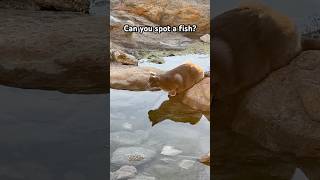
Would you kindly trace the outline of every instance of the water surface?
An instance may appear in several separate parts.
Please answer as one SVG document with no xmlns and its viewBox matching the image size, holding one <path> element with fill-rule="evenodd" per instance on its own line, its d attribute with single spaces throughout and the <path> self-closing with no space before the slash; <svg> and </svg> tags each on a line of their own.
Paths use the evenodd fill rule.
<svg viewBox="0 0 320 180">
<path fill-rule="evenodd" d="M 198 162 L 197 158 L 209 152 L 210 142 L 210 125 L 208 119 L 204 116 L 202 112 L 197 112 L 180 103 L 169 100 L 166 92 L 160 91 L 151 92 L 147 91 L 139 92 L 120 90 L 111 90 L 110 95 L 110 99 L 111 105 L 110 110 L 111 118 L 110 122 L 111 134 L 111 147 L 110 156 L 112 157 L 118 148 L 129 147 L 142 147 L 154 151 L 155 153 L 151 160 L 143 164 L 136 166 L 139 174 L 154 177 L 158 180 L 181 180 L 182 176 L 184 180 L 209 180 L 210 176 L 209 167 Z M 190 60 L 209 70 L 209 55 L 194 55 L 178 56 L 165 58 L 165 63 L 160 65 L 146 62 L 139 64 L 142 66 L 151 66 L 166 70 L 171 69 L 187 60 Z M 172 156 L 161 154 L 162 149 L 169 146 L 182 152 Z M 116 170 L 123 164 L 111 163 L 111 172 Z M 132 134 L 131 138 L 126 136 L 126 131 Z M 184 162 L 191 164 L 186 166 Z M 134 134 L 139 134 L 137 138 Z"/>
</svg>

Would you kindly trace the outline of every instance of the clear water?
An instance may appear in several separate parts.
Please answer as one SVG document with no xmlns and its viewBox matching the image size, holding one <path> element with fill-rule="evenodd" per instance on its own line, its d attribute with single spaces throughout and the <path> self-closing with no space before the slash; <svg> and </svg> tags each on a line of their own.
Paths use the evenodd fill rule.
<svg viewBox="0 0 320 180">
<path fill-rule="evenodd" d="M 149 176 L 154 177 L 158 180 L 179 180 L 183 177 L 184 180 L 210 180 L 210 175 L 209 167 L 198 162 L 197 158 L 209 152 L 210 148 L 210 125 L 208 119 L 199 112 L 193 112 L 189 114 L 184 112 L 189 112 L 188 107 L 184 106 L 174 107 L 174 105 L 168 108 L 176 108 L 174 112 L 170 112 L 166 111 L 156 112 L 160 117 L 162 115 L 167 116 L 161 121 L 152 126 L 153 120 L 150 120 L 148 113 L 151 110 L 155 110 L 168 99 L 167 95 L 164 91 L 150 92 L 149 91 L 137 92 L 111 89 L 110 96 L 111 105 L 110 109 L 111 117 L 110 123 L 111 133 L 111 148 L 110 154 L 111 158 L 115 150 L 122 147 L 143 147 L 152 150 L 156 152 L 155 156 L 149 162 L 136 166 L 139 174 L 143 174 Z M 166 70 L 171 69 L 187 60 L 191 60 L 196 63 L 205 68 L 209 67 L 209 55 L 187 55 L 185 56 L 178 56 L 165 58 L 166 63 L 162 64 L 154 64 L 146 62 L 139 64 L 142 66 L 151 66 Z M 129 132 L 134 133 L 138 131 L 143 138 L 136 142 L 127 139 L 126 143 L 119 143 L 119 139 L 112 139 L 114 137 L 121 138 L 121 136 L 113 136 L 112 134 L 116 134 L 120 132 Z M 182 151 L 180 154 L 173 156 L 162 155 L 161 152 L 164 146 L 171 146 L 178 150 Z M 182 161 L 192 162 L 192 166 L 187 168 L 180 167 Z M 111 166 L 111 172 L 116 170 L 122 165 L 114 163 Z M 193 126 L 191 123 L 195 123 Z"/>
<path fill-rule="evenodd" d="M 108 97 L 107 95 L 80 95 L 64 94 L 53 91 L 31 90 L 12 88 L 0 86 L 0 160 L 0 179 L 7 180 L 7 179 L 16 180 L 28 179 L 37 180 L 69 180 L 76 179 L 80 180 L 99 179 L 103 179 L 108 175 L 105 169 L 106 163 L 105 149 L 104 145 L 106 140 L 106 117 L 108 116 L 106 112 Z"/>
</svg>

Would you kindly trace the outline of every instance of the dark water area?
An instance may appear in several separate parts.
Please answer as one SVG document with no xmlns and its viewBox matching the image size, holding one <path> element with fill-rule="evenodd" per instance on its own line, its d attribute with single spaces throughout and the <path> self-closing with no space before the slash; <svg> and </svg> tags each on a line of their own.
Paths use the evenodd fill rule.
<svg viewBox="0 0 320 180">
<path fill-rule="evenodd" d="M 89 12 L 91 15 L 100 16 L 106 16 L 107 12 L 107 11 L 109 8 L 109 3 L 107 3 L 107 0 L 90 0 L 90 7 Z"/>
<path fill-rule="evenodd" d="M 256 143 L 247 138 L 235 133 L 230 130 L 216 128 L 213 133 L 213 159 L 214 167 L 213 169 L 214 179 L 225 180 L 299 180 L 316 180 L 320 179 L 319 166 L 320 168 L 320 159 L 316 159 L 310 158 L 306 159 L 302 158 L 298 158 L 293 155 L 286 153 L 275 153 L 263 148 Z M 316 16 L 320 14 L 320 1 L 316 0 L 262 0 L 263 3 L 291 17 L 297 24 L 301 32 L 304 33 L 305 27 L 311 25 L 310 16 Z M 213 17 L 227 10 L 237 7 L 239 3 L 244 2 L 241 0 L 233 0 L 223 1 L 215 0 L 212 4 L 211 11 Z"/>
<path fill-rule="evenodd" d="M 107 175 L 106 170 L 106 132 L 108 103 L 109 99 L 107 95 L 85 95 L 63 94 L 55 91 L 27 90 L 0 86 L 0 147 L 0 180 L 8 180 L 74 180 L 105 179 Z"/>
</svg>

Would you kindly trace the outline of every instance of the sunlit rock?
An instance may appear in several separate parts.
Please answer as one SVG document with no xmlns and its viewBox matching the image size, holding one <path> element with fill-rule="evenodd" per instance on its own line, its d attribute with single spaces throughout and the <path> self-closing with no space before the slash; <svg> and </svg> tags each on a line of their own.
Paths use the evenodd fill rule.
<svg viewBox="0 0 320 180">
<path fill-rule="evenodd" d="M 193 87 L 186 91 L 182 101 L 185 104 L 196 110 L 203 111 L 210 111 L 210 78 L 204 78 L 203 80 L 193 86 Z"/>
</svg>

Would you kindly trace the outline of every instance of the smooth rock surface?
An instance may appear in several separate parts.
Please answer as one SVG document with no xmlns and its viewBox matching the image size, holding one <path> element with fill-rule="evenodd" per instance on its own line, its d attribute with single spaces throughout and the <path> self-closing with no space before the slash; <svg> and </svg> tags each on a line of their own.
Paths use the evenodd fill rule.
<svg viewBox="0 0 320 180">
<path fill-rule="evenodd" d="M 137 170 L 134 166 L 130 166 L 124 165 L 126 166 L 123 166 L 115 172 L 113 174 L 113 178 L 118 179 L 116 180 L 121 180 L 125 179 L 132 178 L 137 174 Z"/>
<path fill-rule="evenodd" d="M 319 111 L 320 107 L 320 51 L 306 51 L 299 56 L 289 65 L 273 73 L 266 79 L 246 93 L 238 108 L 232 127 L 237 132 L 251 138 L 261 145 L 273 151 L 282 152 L 288 152 L 293 153 L 298 156 L 316 157 L 320 157 L 320 115 Z"/>
<path fill-rule="evenodd" d="M 205 111 L 210 111 L 210 78 L 204 78 L 203 80 L 196 84 L 191 88 L 187 90 L 184 94 L 182 101 L 185 104 L 196 110 L 202 111 L 207 112 Z"/>
<path fill-rule="evenodd" d="M 107 37 L 105 29 L 105 18 L 103 17 L 97 17 L 70 12 L 27 11 L 9 10 L 4 9 L 0 11 L 0 55 L 0 84 L 23 88 L 30 88 L 54 90 L 70 93 L 103 93 L 107 92 L 107 72 L 106 41 Z"/>
</svg>

